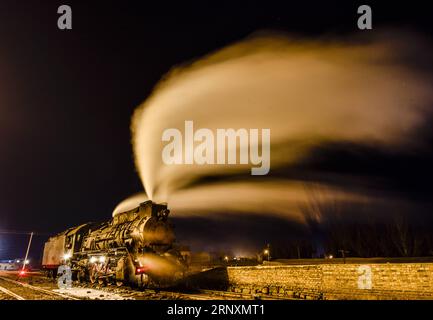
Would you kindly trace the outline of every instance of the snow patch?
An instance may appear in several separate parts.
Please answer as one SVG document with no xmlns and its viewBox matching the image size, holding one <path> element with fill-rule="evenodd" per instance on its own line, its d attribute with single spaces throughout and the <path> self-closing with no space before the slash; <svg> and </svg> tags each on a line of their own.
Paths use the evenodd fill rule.
<svg viewBox="0 0 433 320">
<path fill-rule="evenodd" d="M 85 298 L 93 300 L 131 300 L 131 298 L 126 298 L 114 293 L 110 293 L 105 291 L 87 288 L 72 288 L 68 289 L 58 289 L 52 290 L 55 292 L 80 298 Z"/>
</svg>

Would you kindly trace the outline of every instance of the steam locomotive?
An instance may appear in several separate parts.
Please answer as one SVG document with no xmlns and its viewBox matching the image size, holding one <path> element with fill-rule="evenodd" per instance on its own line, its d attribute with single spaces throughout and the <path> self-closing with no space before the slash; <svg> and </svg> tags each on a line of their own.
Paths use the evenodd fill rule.
<svg viewBox="0 0 433 320">
<path fill-rule="evenodd" d="M 110 221 L 99 224 L 87 223 L 67 230 L 51 238 L 45 243 L 42 264 L 48 276 L 55 277 L 58 266 L 66 264 L 70 266 L 73 280 L 95 282 L 102 284 L 116 284 L 120 286 L 124 284 L 142 287 L 162 287 L 170 285 L 181 279 L 187 267 L 174 243 L 175 238 L 172 226 L 168 219 L 169 211 L 166 204 L 157 204 L 149 200 L 142 203 L 134 209 L 115 215 Z"/>
</svg>

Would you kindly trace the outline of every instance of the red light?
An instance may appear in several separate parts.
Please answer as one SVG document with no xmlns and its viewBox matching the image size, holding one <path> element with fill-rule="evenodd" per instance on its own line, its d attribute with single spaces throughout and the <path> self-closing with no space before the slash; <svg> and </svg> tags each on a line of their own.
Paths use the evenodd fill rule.
<svg viewBox="0 0 433 320">
<path fill-rule="evenodd" d="M 19 273 L 20 276 L 22 276 L 26 274 L 27 273 L 23 270 L 22 269 Z"/>
<path fill-rule="evenodd" d="M 136 274 L 141 274 L 145 273 L 148 269 L 148 267 L 137 267 L 136 270 Z"/>
</svg>

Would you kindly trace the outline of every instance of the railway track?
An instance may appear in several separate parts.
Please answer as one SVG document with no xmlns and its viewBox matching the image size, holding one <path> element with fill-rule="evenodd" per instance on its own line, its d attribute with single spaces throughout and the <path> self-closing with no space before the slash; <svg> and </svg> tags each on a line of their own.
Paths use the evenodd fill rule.
<svg viewBox="0 0 433 320">
<path fill-rule="evenodd" d="M 23 282 L 14 280 L 10 275 L 6 276 L 0 276 L 0 300 L 5 300 L 9 299 L 16 300 L 78 300 L 85 299 L 112 300 L 114 296 L 119 296 L 124 299 L 137 300 L 164 300 L 168 299 L 173 300 L 206 300 L 225 299 L 221 297 L 217 297 L 199 292 L 189 293 L 173 291 L 167 291 L 148 289 L 139 290 L 128 287 L 119 288 L 109 286 L 103 287 L 85 283 L 73 285 L 76 289 L 80 288 L 81 295 L 77 295 L 73 291 L 69 293 L 67 291 L 57 292 L 44 288 L 39 287 L 42 285 L 46 287 L 53 286 L 47 282 L 43 282 L 36 286 Z M 89 294 L 87 297 L 85 289 L 96 290 L 96 295 L 91 296 L 93 292 L 87 291 Z M 118 300 L 116 297 L 114 300 Z"/>
<path fill-rule="evenodd" d="M 0 290 L 2 294 L 12 298 L 16 300 L 80 300 L 78 299 L 61 293 L 53 292 L 53 291 L 21 282 L 5 277 L 0 276 Z"/>
<path fill-rule="evenodd" d="M 31 284 L 21 281 L 16 281 L 17 274 L 7 274 L 0 274 L 0 300 L 12 299 L 15 300 L 83 300 L 93 299 L 100 300 L 275 300 L 288 299 L 288 297 L 281 297 L 266 295 L 257 295 L 225 291 L 209 290 L 197 290 L 193 291 L 173 290 L 137 289 L 126 286 L 119 287 L 110 285 L 106 286 L 102 286 L 98 284 L 82 283 L 73 283 L 73 290 L 58 290 L 55 282 L 47 280 L 43 277 L 37 274 L 32 275 Z M 35 281 L 37 286 L 33 285 Z"/>
<path fill-rule="evenodd" d="M 296 300 L 287 298 L 289 297 L 274 296 L 262 294 L 256 294 L 236 293 L 227 291 L 207 290 L 200 290 L 201 293 L 206 294 L 210 296 L 214 299 L 218 299 L 218 297 L 222 298 L 226 300 L 238 300 L 236 299 L 245 300 Z"/>
<path fill-rule="evenodd" d="M 138 289 L 127 287 L 103 286 L 97 286 L 90 284 L 82 283 L 76 286 L 89 289 L 95 289 L 99 291 L 108 293 L 118 295 L 128 300 L 182 300 L 199 299 L 206 300 L 206 297 L 198 294 L 193 294 L 175 291 L 156 290 L 150 289 Z"/>
<path fill-rule="evenodd" d="M 121 287 L 121 288 L 109 286 L 102 287 L 96 286 L 98 290 L 115 293 L 127 299 L 142 300 L 161 300 L 165 299 L 176 300 L 258 300 L 256 299 L 265 300 L 287 300 L 287 297 L 281 297 L 265 295 L 256 295 L 214 290 L 198 290 L 193 292 L 160 290 L 150 289 L 140 289 L 140 290 L 128 287 Z M 94 285 L 86 284 L 80 284 L 80 287 L 92 289 L 96 287 Z"/>
<path fill-rule="evenodd" d="M 2 300 L 10 300 L 11 297 L 14 300 L 26 300 L 23 297 L 1 286 L 0 285 L 0 290 L 3 294 L 0 296 Z"/>
</svg>

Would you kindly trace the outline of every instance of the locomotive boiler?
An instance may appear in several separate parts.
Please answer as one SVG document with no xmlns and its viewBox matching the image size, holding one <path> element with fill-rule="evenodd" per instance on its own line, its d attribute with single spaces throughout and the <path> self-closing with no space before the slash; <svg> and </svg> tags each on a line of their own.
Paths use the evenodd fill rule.
<svg viewBox="0 0 433 320">
<path fill-rule="evenodd" d="M 154 286 L 161 287 L 170 285 L 181 278 L 186 268 L 185 264 L 174 244 L 175 238 L 172 226 L 168 219 L 169 211 L 166 204 L 157 204 L 149 200 L 142 203 L 134 209 L 115 215 L 110 221 L 99 224 L 87 223 L 67 230 L 49 239 L 45 244 L 42 265 L 50 276 L 55 276 L 57 268 L 64 263 L 70 265 L 74 279 L 80 281 L 89 281 L 93 283 L 114 283 L 119 286 L 125 284 L 136 286 Z"/>
</svg>

